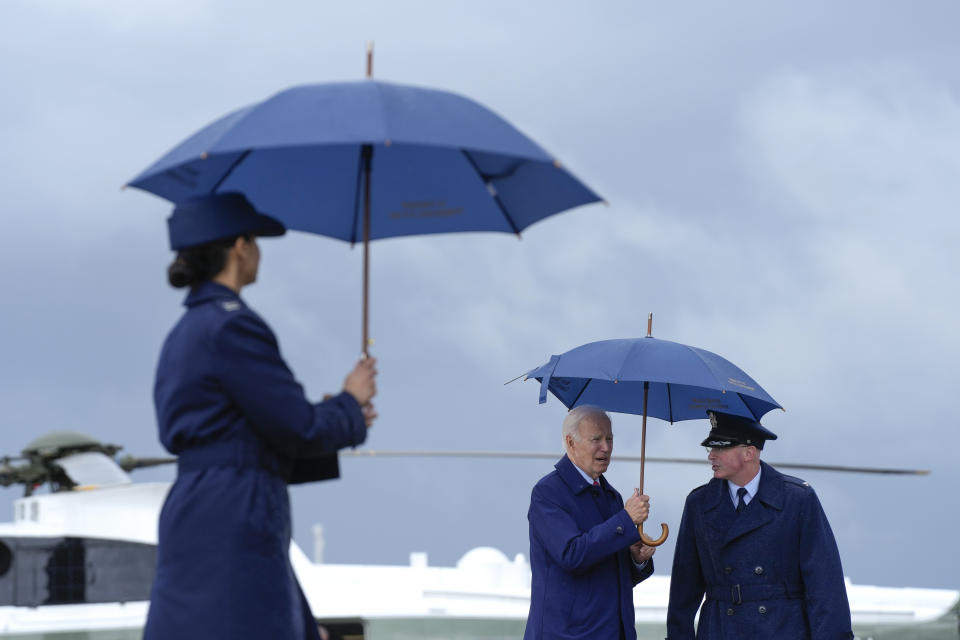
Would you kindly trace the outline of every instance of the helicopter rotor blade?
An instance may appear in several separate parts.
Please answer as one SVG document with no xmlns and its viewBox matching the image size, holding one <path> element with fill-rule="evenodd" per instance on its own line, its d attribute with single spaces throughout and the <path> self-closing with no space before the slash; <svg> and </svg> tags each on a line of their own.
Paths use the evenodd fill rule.
<svg viewBox="0 0 960 640">
<path fill-rule="evenodd" d="M 353 450 L 355 451 L 340 451 L 340 456 L 361 458 L 368 457 L 421 457 L 444 458 L 491 458 L 540 459 L 557 459 L 563 453 L 492 451 L 451 451 Z M 774 467 L 781 468 L 851 473 L 883 474 L 892 475 L 928 475 L 931 470 L 919 469 L 905 469 L 870 467 L 796 463 L 782 463 L 770 462 Z M 646 456 L 646 462 L 673 464 L 691 464 L 706 465 L 706 458 L 679 458 Z M 640 456 L 622 455 L 613 455 L 614 460 L 630 462 L 640 462 Z"/>
<path fill-rule="evenodd" d="M 125 471 L 129 471 L 141 468 L 177 463 L 177 457 L 153 458 L 139 458 L 131 456 L 125 456 L 118 461 L 119 466 Z"/>
</svg>

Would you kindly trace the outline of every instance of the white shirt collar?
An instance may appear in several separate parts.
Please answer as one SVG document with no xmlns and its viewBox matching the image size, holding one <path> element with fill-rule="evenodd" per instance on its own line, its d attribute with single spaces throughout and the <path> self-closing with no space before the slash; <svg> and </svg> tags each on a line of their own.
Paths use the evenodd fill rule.
<svg viewBox="0 0 960 640">
<path fill-rule="evenodd" d="M 760 468 L 754 478 L 745 485 L 747 493 L 744 497 L 744 505 L 748 504 L 756 494 L 759 487 L 761 472 Z M 738 501 L 737 492 L 740 486 L 728 481 L 728 488 L 732 502 L 736 506 Z"/>
<path fill-rule="evenodd" d="M 575 468 L 587 482 L 589 484 L 592 486 L 595 480 L 588 474 L 584 471 L 571 460 L 571 462 Z M 599 482 L 599 477 L 596 481 Z"/>
</svg>

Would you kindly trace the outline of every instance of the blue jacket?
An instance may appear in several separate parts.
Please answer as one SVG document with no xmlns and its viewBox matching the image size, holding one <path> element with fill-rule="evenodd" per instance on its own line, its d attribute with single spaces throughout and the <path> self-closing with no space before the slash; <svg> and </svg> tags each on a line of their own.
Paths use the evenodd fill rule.
<svg viewBox="0 0 960 640">
<path fill-rule="evenodd" d="M 761 461 L 761 477 L 757 494 L 739 515 L 735 512 L 726 480 L 715 479 L 691 492 L 686 501 L 675 547 L 667 620 L 668 640 L 717 639 L 835 640 L 853 638 L 849 608 L 839 553 L 832 531 L 814 490 L 803 480 L 782 474 Z M 694 617 L 700 607 L 699 626 L 694 634 Z"/>
<path fill-rule="evenodd" d="M 621 637 L 631 640 L 636 639 L 633 587 L 654 572 L 652 559 L 639 571 L 633 562 L 628 546 L 640 540 L 637 529 L 624 509 L 620 494 L 600 476 L 601 489 L 596 489 L 587 482 L 566 455 L 555 466 L 555 470 L 541 479 L 533 489 L 528 515 L 532 577 L 531 601 L 524 640 L 617 640 Z"/>
<path fill-rule="evenodd" d="M 364 442 L 367 428 L 359 405 L 347 392 L 319 404 L 310 403 L 281 357 L 272 331 L 232 290 L 209 281 L 192 289 L 184 302 L 188 309 L 166 339 L 159 359 L 154 392 L 160 439 L 167 449 L 178 456 L 178 474 L 161 511 L 157 570 L 144 637 L 148 640 L 230 638 L 318 638 L 317 628 L 288 561 L 291 529 L 287 484 L 338 477 L 337 450 Z"/>
</svg>

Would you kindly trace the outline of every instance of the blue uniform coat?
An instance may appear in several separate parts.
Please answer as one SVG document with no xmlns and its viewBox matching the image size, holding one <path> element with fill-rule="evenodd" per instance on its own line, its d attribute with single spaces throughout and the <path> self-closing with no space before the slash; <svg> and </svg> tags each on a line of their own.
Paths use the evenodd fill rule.
<svg viewBox="0 0 960 640">
<path fill-rule="evenodd" d="M 318 405 L 310 403 L 281 357 L 272 331 L 232 290 L 209 281 L 194 288 L 186 298 L 187 311 L 165 340 L 156 373 L 155 402 L 161 442 L 178 457 L 178 475 L 160 513 L 158 565 L 144 637 L 149 640 L 319 638 L 315 624 L 289 562 L 291 526 L 287 483 L 338 477 L 336 450 L 364 442 L 367 428 L 360 408 L 351 394 L 343 393 Z"/>
<path fill-rule="evenodd" d="M 533 489 L 528 515 L 532 574 L 531 604 L 523 640 L 616 640 L 621 637 L 631 640 L 636 639 L 633 587 L 654 572 L 652 559 L 639 571 L 634 564 L 628 546 L 640 540 L 637 529 L 624 509 L 621 495 L 601 476 L 599 490 L 587 482 L 568 457 L 564 456 L 555 466 L 555 470 L 541 479 Z"/>
<path fill-rule="evenodd" d="M 852 638 L 850 613 L 838 549 L 832 531 L 814 490 L 802 480 L 782 474 L 762 461 L 758 492 L 741 513 L 737 515 L 725 480 L 715 479 L 691 492 L 687 498 L 676 542 L 667 620 L 668 640 L 717 639 L 835 640 Z M 694 635 L 694 615 L 700 607 L 699 627 Z"/>
</svg>

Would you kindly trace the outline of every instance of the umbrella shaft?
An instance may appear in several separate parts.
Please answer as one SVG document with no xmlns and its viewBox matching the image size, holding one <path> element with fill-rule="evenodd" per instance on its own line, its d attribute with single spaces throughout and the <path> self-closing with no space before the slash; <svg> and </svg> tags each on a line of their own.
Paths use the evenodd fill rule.
<svg viewBox="0 0 960 640">
<path fill-rule="evenodd" d="M 362 355 L 364 359 L 368 356 L 369 338 L 368 322 L 369 310 L 369 252 L 370 230 L 370 185 L 371 171 L 372 145 L 363 145 L 364 175 L 363 247 L 362 318 Z"/>
<path fill-rule="evenodd" d="M 649 388 L 649 383 L 645 381 L 644 386 L 642 413 L 642 433 L 641 446 L 639 491 L 642 495 L 644 491 L 645 452 L 646 434 L 647 407 Z"/>
</svg>

